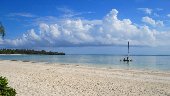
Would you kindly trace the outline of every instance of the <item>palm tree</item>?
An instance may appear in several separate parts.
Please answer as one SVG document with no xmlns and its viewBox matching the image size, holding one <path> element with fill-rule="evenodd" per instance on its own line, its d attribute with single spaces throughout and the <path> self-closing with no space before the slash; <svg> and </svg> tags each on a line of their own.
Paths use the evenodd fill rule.
<svg viewBox="0 0 170 96">
<path fill-rule="evenodd" d="M 0 36 L 2 36 L 2 39 L 5 35 L 5 29 L 1 23 L 0 24 Z"/>
</svg>

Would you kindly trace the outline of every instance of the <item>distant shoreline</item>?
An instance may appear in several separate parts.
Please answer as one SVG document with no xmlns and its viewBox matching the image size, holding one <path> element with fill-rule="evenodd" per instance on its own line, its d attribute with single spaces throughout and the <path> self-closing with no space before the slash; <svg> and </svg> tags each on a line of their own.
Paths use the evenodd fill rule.
<svg viewBox="0 0 170 96">
<path fill-rule="evenodd" d="M 65 55 L 65 53 L 63 52 L 55 52 L 42 50 L 38 50 L 24 49 L 0 49 L 0 54 L 26 54 L 33 55 L 31 54 L 45 55 Z"/>
</svg>

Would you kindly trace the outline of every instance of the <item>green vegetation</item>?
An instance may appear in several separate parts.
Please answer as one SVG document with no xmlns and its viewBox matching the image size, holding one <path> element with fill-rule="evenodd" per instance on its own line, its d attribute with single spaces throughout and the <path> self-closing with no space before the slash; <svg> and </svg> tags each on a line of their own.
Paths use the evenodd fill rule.
<svg viewBox="0 0 170 96">
<path fill-rule="evenodd" d="M 5 29 L 1 23 L 0 21 L 0 36 L 4 37 L 5 35 Z"/>
<path fill-rule="evenodd" d="M 7 78 L 1 76 L 0 79 L 0 96 L 15 96 L 16 94 L 16 93 L 15 89 L 12 88 L 8 86 L 8 82 Z M 0 37 L 1 35 L 3 39 L 5 35 L 5 29 L 1 23 L 0 21 Z"/>
<path fill-rule="evenodd" d="M 0 96 L 15 96 L 16 94 L 16 93 L 15 89 L 12 88 L 8 86 L 8 79 L 7 81 L 6 77 L 2 77 L 1 75 L 0 80 Z"/>
<path fill-rule="evenodd" d="M 65 53 L 61 52 L 53 52 L 49 51 L 51 52 L 47 52 L 44 50 L 38 51 L 26 49 L 0 49 L 0 54 L 35 54 L 48 55 L 65 55 Z"/>
</svg>

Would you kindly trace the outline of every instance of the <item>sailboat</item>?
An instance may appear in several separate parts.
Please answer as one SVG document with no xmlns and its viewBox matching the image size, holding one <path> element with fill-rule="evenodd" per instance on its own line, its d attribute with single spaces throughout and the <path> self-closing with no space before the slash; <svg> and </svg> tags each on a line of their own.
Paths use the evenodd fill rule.
<svg viewBox="0 0 170 96">
<path fill-rule="evenodd" d="M 129 59 L 129 40 L 128 43 L 128 53 L 127 57 L 120 61 L 128 62 L 131 62 L 132 60 L 133 59 Z"/>
</svg>

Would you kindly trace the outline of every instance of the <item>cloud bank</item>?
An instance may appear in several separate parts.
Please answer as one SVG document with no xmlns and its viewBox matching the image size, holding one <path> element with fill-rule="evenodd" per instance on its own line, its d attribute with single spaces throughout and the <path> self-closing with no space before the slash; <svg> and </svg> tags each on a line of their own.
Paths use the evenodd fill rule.
<svg viewBox="0 0 170 96">
<path fill-rule="evenodd" d="M 34 29 L 29 30 L 25 33 L 24 33 L 22 37 L 15 39 L 11 40 L 11 39 L 0 40 L 1 41 L 1 45 L 11 47 L 61 47 L 80 46 L 105 46 L 122 45 L 126 45 L 128 40 L 129 41 L 130 41 L 132 45 L 139 46 L 153 46 L 166 45 L 168 41 L 169 43 L 170 33 L 166 32 L 158 32 L 157 30 L 149 28 L 149 27 L 145 25 L 141 26 L 136 26 L 130 19 L 126 19 L 120 20 L 118 17 L 118 12 L 116 9 L 112 9 L 109 13 L 104 16 L 103 19 L 99 20 L 74 19 L 69 18 L 65 19 L 59 19 L 59 22 L 58 22 L 54 24 L 41 23 L 39 26 L 39 30 L 37 31 Z M 155 21 L 148 17 L 144 17 L 146 18 L 143 18 L 146 23 L 155 24 L 160 23 Z"/>
</svg>

